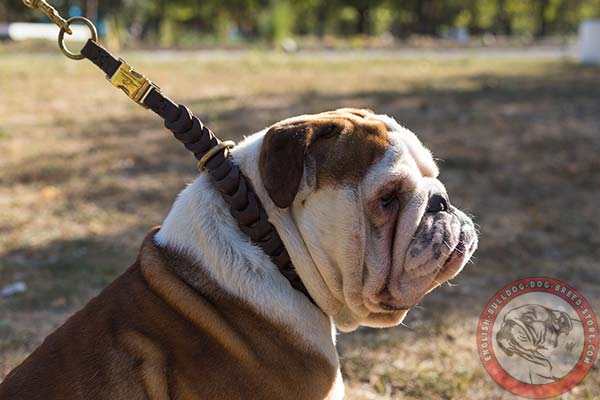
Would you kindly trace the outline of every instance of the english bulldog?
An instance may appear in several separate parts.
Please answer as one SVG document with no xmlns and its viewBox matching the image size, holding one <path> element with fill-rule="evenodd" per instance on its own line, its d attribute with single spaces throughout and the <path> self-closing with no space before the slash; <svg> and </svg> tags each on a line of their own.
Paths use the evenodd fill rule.
<svg viewBox="0 0 600 400">
<path fill-rule="evenodd" d="M 342 399 L 343 386 L 335 344 L 335 330 L 352 331 L 360 325 L 382 328 L 400 324 L 409 309 L 440 284 L 456 276 L 476 249 L 477 237 L 472 221 L 450 203 L 432 156 L 413 133 L 389 117 L 366 110 L 342 109 L 315 115 L 306 115 L 284 120 L 243 140 L 232 152 L 233 159 L 253 185 L 313 301 L 290 285 L 264 252 L 242 233 L 205 172 L 181 193 L 161 227 L 152 231 L 144 240 L 136 263 L 44 340 L 43 344 L 9 374 L 0 388 L 0 399 L 111 399 Z"/>
<path fill-rule="evenodd" d="M 551 383 L 561 378 L 554 375 L 552 371 L 553 367 L 551 363 L 543 352 L 550 351 L 557 348 L 560 335 L 569 335 L 573 328 L 573 324 L 569 315 L 563 311 L 555 310 L 536 304 L 527 304 L 511 310 L 505 314 L 500 329 L 496 335 L 497 342 L 501 350 L 509 357 L 515 355 L 524 359 L 529 370 L 529 379 L 531 384 L 540 384 Z"/>
</svg>

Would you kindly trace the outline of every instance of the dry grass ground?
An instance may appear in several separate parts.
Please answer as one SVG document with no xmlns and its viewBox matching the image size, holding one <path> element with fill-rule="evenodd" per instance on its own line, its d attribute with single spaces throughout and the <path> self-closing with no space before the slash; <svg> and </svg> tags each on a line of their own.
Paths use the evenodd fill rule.
<svg viewBox="0 0 600 400">
<path fill-rule="evenodd" d="M 482 238 L 476 261 L 455 282 L 457 286 L 440 288 L 408 315 L 406 327 L 384 330 L 362 330 L 338 337 L 349 399 L 508 399 L 514 397 L 499 389 L 480 366 L 475 344 L 476 321 L 487 299 L 505 283 L 524 276 L 545 275 L 565 280 L 581 291 L 600 313 L 600 221 L 598 217 L 600 186 L 600 69 L 561 62 L 526 60 L 442 59 L 404 59 L 390 54 L 367 57 L 285 56 L 253 53 L 231 57 L 181 56 L 177 59 L 159 55 L 126 54 L 131 62 L 161 85 L 171 97 L 190 106 L 220 137 L 237 139 L 285 117 L 347 106 L 366 107 L 395 116 L 401 123 L 417 132 L 438 158 L 452 201 L 477 216 Z M 162 128 L 158 119 L 115 91 L 90 64 L 47 55 L 0 55 L 0 286 L 24 280 L 29 290 L 22 294 L 0 299 L 0 378 L 30 353 L 50 331 L 130 264 L 146 231 L 165 217 L 177 193 L 195 177 L 194 159 Z M 581 385 L 563 398 L 572 399 L 600 399 L 600 369 L 597 364 Z"/>
</svg>

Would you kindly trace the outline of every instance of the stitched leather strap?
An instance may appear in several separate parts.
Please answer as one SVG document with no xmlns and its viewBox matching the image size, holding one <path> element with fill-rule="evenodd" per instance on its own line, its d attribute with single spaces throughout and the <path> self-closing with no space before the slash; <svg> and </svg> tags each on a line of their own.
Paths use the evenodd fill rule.
<svg viewBox="0 0 600 400">
<path fill-rule="evenodd" d="M 205 167 L 215 186 L 230 207 L 230 212 L 237 222 L 241 230 L 270 257 L 279 270 L 290 282 L 293 287 L 306 295 L 310 300 L 314 302 L 300 279 L 278 234 L 273 225 L 269 223 L 266 213 L 259 199 L 253 191 L 251 184 L 232 161 L 228 149 L 226 147 L 206 162 Z M 184 105 L 178 105 L 161 93 L 159 89 L 153 87 L 142 103 L 160 116 L 165 122 L 165 127 L 170 130 L 199 161 L 207 151 L 221 142 L 212 131 L 208 128 Z M 110 79 L 120 66 L 121 62 L 99 44 L 90 39 L 80 52 L 103 71 Z"/>
<path fill-rule="evenodd" d="M 109 76 L 113 75 L 121 64 L 121 62 L 117 59 L 105 49 L 101 46 L 92 40 L 88 40 L 86 44 L 81 51 L 82 55 L 90 60 Z"/>
</svg>

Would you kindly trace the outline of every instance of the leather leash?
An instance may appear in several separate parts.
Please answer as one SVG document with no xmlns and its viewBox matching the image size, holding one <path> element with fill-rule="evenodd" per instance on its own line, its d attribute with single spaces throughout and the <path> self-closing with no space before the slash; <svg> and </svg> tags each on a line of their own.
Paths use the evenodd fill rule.
<svg viewBox="0 0 600 400">
<path fill-rule="evenodd" d="M 123 59 L 118 59 L 98 43 L 96 30 L 92 22 L 82 17 L 72 18 L 66 21 L 62 19 L 55 9 L 43 0 L 23 0 L 24 4 L 32 8 L 40 8 L 61 28 L 59 36 L 59 46 L 66 56 L 73 59 L 88 59 L 102 70 L 113 85 L 121 89 L 138 104 L 153 111 L 164 120 L 164 124 L 185 147 L 192 152 L 198 161 L 199 171 L 206 170 L 215 186 L 229 206 L 231 214 L 237 222 L 240 230 L 244 233 L 270 257 L 273 262 L 294 288 L 303 293 L 314 303 L 292 264 L 288 253 L 275 228 L 269 221 L 265 211 L 251 184 L 232 160 L 229 149 L 235 145 L 233 141 L 221 142 L 186 106 L 175 103 L 163 94 L 158 86 L 133 69 Z M 87 25 L 92 35 L 79 54 L 69 52 L 64 43 L 64 33 L 70 33 L 70 25 L 74 22 L 81 22 Z"/>
</svg>

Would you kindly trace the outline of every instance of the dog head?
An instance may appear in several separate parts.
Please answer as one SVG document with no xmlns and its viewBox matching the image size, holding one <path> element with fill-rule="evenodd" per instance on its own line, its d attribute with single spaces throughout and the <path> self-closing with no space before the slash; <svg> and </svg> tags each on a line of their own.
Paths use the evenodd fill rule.
<svg viewBox="0 0 600 400">
<path fill-rule="evenodd" d="M 535 304 L 529 304 L 515 308 L 508 312 L 504 317 L 501 327 L 496 336 L 499 347 L 508 356 L 515 354 L 535 364 L 549 366 L 549 361 L 538 351 L 553 349 L 558 346 L 558 339 L 561 334 L 568 335 L 573 328 L 571 318 L 565 312 L 554 310 Z"/>
<path fill-rule="evenodd" d="M 438 169 L 431 155 L 414 134 L 390 118 L 367 110 L 342 109 L 333 112 L 295 117 L 275 124 L 264 135 L 259 161 L 259 171 L 264 188 L 275 206 L 286 211 L 301 237 L 306 253 L 300 254 L 294 245 L 286 244 L 301 278 L 321 308 L 331 316 L 341 330 L 353 330 L 359 325 L 378 327 L 392 326 L 401 322 L 408 310 L 420 301 L 426 293 L 457 275 L 476 249 L 477 237 L 473 223 L 466 215 L 451 204 L 443 184 L 438 179 Z M 288 228 L 276 225 L 285 242 Z"/>
</svg>

